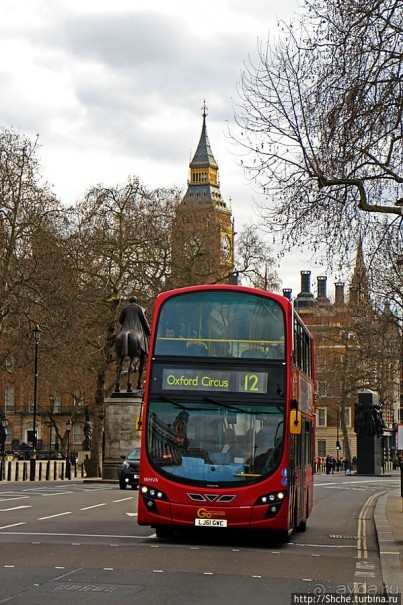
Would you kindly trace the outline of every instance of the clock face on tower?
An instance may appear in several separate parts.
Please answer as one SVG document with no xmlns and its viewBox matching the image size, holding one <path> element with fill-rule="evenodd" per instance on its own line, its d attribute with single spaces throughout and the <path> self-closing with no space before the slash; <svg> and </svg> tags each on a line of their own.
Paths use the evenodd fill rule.
<svg viewBox="0 0 403 605">
<path fill-rule="evenodd" d="M 229 260 L 231 256 L 231 242 L 229 237 L 228 234 L 224 234 L 221 238 L 221 252 L 222 256 L 225 260 Z"/>
</svg>

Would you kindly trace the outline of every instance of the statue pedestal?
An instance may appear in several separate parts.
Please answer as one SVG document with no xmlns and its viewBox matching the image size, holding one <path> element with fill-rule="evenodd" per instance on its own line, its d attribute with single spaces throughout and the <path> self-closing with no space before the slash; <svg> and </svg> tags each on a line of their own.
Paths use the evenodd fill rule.
<svg viewBox="0 0 403 605">
<path fill-rule="evenodd" d="M 382 475 L 382 457 L 381 438 L 376 436 L 367 436 L 357 435 L 357 474 L 364 475 Z"/>
<path fill-rule="evenodd" d="M 111 480 L 118 480 L 118 475 L 122 467 L 122 455 L 126 455 L 131 448 L 136 447 L 140 447 L 141 432 L 135 429 L 136 417 L 140 416 L 142 397 L 142 391 L 134 391 L 131 393 L 114 393 L 112 397 L 105 400 L 105 433 L 104 456 L 102 472 L 102 479 Z"/>
</svg>

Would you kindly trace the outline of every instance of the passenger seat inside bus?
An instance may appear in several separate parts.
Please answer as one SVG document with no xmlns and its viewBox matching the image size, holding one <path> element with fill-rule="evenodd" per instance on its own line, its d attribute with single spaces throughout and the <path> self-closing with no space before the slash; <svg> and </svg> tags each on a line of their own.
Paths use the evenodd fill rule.
<svg viewBox="0 0 403 605">
<path fill-rule="evenodd" d="M 265 358 L 264 352 L 260 349 L 254 349 L 250 348 L 242 352 L 241 357 L 242 358 Z"/>
</svg>

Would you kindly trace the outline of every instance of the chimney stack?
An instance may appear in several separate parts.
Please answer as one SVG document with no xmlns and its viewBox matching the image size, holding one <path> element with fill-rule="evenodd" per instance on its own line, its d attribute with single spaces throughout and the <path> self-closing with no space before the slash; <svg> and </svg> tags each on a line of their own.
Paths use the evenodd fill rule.
<svg viewBox="0 0 403 605">
<path fill-rule="evenodd" d="M 346 285 L 342 282 L 337 282 L 335 285 L 335 304 L 337 305 L 341 305 L 345 303 L 344 286 Z"/>
<path fill-rule="evenodd" d="M 311 285 L 310 284 L 311 271 L 301 271 L 301 291 L 298 295 L 295 300 L 295 308 L 299 311 L 313 306 L 314 296 L 310 290 Z"/>
<path fill-rule="evenodd" d="M 292 289 L 288 288 L 282 290 L 283 294 L 284 297 L 291 301 L 292 295 Z"/>
<path fill-rule="evenodd" d="M 301 271 L 301 293 L 305 294 L 306 293 L 310 293 L 310 280 L 311 272 L 309 271 Z"/>
<path fill-rule="evenodd" d="M 325 276 L 318 276 L 317 279 L 317 293 L 318 291 L 317 297 L 320 298 L 327 298 L 327 277 Z"/>
</svg>

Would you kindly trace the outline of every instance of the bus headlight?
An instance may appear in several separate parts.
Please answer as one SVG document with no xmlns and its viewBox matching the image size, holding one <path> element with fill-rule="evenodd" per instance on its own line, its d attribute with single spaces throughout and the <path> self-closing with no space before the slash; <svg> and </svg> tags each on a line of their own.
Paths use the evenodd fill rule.
<svg viewBox="0 0 403 605">
<path fill-rule="evenodd" d="M 168 501 L 168 497 L 167 496 L 164 492 L 153 487 L 142 485 L 140 489 L 141 494 L 146 497 L 153 500 L 159 500 Z"/>
<path fill-rule="evenodd" d="M 255 506 L 269 505 L 266 511 L 265 517 L 271 517 L 277 514 L 287 494 L 286 492 L 282 491 L 279 491 L 270 493 L 261 496 L 255 501 Z"/>
</svg>

